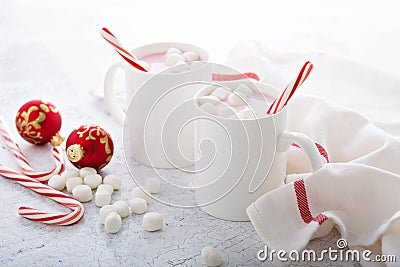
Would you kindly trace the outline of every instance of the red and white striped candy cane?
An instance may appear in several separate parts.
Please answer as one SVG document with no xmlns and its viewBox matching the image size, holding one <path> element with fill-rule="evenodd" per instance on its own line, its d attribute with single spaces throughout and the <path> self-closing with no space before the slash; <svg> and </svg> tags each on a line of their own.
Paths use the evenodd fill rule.
<svg viewBox="0 0 400 267">
<path fill-rule="evenodd" d="M 134 67 L 142 71 L 147 72 L 149 71 L 146 69 L 138 63 L 138 59 L 133 55 L 127 51 L 116 37 L 106 28 L 102 28 L 100 32 L 101 36 L 109 43 L 113 46 L 116 51 L 117 52 L 130 64 Z"/>
<path fill-rule="evenodd" d="M 84 216 L 84 207 L 80 202 L 68 195 L 58 191 L 34 179 L 13 170 L 0 163 L 0 175 L 1 175 L 22 185 L 65 206 L 71 209 L 72 212 L 60 214 L 52 213 L 44 211 L 40 211 L 30 207 L 21 206 L 18 211 L 20 216 L 32 220 L 51 225 L 59 225 L 64 226 L 73 224 L 79 221 Z"/>
<path fill-rule="evenodd" d="M 38 171 L 33 169 L 26 157 L 18 145 L 14 140 L 10 134 L 7 125 L 2 117 L 0 117 L 0 134 L 3 138 L 7 146 L 14 156 L 20 169 L 25 175 L 38 180 L 38 181 L 45 182 L 49 180 L 53 175 L 57 174 L 61 174 L 64 169 L 64 160 L 61 148 L 59 147 L 52 147 L 52 155 L 56 166 L 52 170 L 48 171 Z"/>
<path fill-rule="evenodd" d="M 267 112 L 269 114 L 274 114 L 280 111 L 285 106 L 292 96 L 296 90 L 296 89 L 300 87 L 305 80 L 306 80 L 310 73 L 313 69 L 313 65 L 311 62 L 307 61 L 303 66 L 300 72 L 297 77 L 290 82 L 285 89 L 278 98 L 275 99 L 275 100 L 270 107 Z"/>
</svg>

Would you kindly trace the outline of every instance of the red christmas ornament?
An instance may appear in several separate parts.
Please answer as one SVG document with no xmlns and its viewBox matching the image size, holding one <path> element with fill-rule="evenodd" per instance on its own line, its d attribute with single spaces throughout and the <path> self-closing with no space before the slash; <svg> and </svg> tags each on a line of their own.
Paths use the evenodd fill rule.
<svg viewBox="0 0 400 267">
<path fill-rule="evenodd" d="M 69 160 L 72 164 L 78 168 L 91 167 L 99 170 L 108 164 L 112 157 L 114 148 L 112 139 L 109 133 L 100 127 L 95 125 L 83 125 L 71 132 L 66 142 L 66 153 Z"/>
<path fill-rule="evenodd" d="M 31 143 L 40 145 L 49 142 L 54 146 L 60 145 L 64 139 L 59 133 L 62 121 L 59 111 L 52 103 L 41 100 L 33 100 L 26 103 L 18 110 L 15 121 L 17 129 L 22 138 Z"/>
</svg>

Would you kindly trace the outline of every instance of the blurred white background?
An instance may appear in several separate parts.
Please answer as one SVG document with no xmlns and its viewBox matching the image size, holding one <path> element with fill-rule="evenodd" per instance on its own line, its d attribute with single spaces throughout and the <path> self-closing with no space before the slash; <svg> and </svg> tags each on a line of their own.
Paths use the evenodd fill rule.
<svg viewBox="0 0 400 267">
<path fill-rule="evenodd" d="M 90 1 L 86 0 L 58 1 L 45 0 L 41 1 L 24 1 L 0 0 L 0 60 L 4 60 L 6 53 L 18 51 L 15 46 L 29 43 L 33 46 L 40 46 L 51 52 L 51 56 L 56 59 L 54 68 L 59 68 L 74 82 L 76 87 L 86 90 L 102 87 L 104 73 L 112 62 L 119 60 L 118 55 L 99 37 L 99 28 L 108 26 L 128 49 L 151 42 L 166 41 L 179 41 L 193 43 L 208 49 L 214 62 L 224 62 L 231 47 L 240 40 L 257 40 L 272 48 L 290 51 L 325 51 L 335 53 L 359 60 L 394 74 L 400 73 L 400 54 L 398 50 L 400 46 L 400 19 L 398 13 L 400 2 L 393 0 L 374 1 L 370 0 L 334 0 L 320 1 L 316 0 L 296 1 L 208 1 L 121 1 Z M 84 65 L 86 70 L 83 74 L 78 65 Z M 30 47 L 24 47 L 28 52 Z"/>
</svg>

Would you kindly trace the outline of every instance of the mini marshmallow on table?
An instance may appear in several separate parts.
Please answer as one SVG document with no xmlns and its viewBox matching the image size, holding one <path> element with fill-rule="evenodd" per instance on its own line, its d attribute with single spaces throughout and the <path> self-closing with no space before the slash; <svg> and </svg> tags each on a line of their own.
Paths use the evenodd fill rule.
<svg viewBox="0 0 400 267">
<path fill-rule="evenodd" d="M 64 178 L 62 176 L 58 175 L 51 176 L 48 182 L 48 185 L 53 188 L 60 191 L 64 189 L 66 184 L 66 182 Z"/>
<path fill-rule="evenodd" d="M 131 198 L 141 198 L 145 200 L 146 200 L 147 203 L 150 199 L 150 196 L 144 191 L 139 187 L 134 187 L 131 192 Z"/>
<path fill-rule="evenodd" d="M 104 206 L 100 209 L 99 214 L 100 221 L 103 225 L 104 224 L 107 217 L 110 213 L 115 212 L 116 212 L 115 207 L 112 205 L 106 205 Z"/>
<path fill-rule="evenodd" d="M 124 201 L 116 201 L 113 205 L 113 206 L 118 214 L 123 218 L 128 216 L 129 214 L 129 208 L 128 204 Z"/>
<path fill-rule="evenodd" d="M 132 212 L 136 214 L 142 214 L 146 212 L 147 210 L 147 204 L 146 200 L 145 200 L 141 198 L 132 198 L 130 202 L 130 207 Z"/>
<path fill-rule="evenodd" d="M 145 184 L 146 189 L 150 192 L 149 193 L 155 194 L 159 192 L 161 187 L 161 182 L 159 178 L 157 177 L 150 177 L 146 179 Z"/>
<path fill-rule="evenodd" d="M 84 167 L 79 170 L 79 176 L 82 178 L 84 178 L 88 175 L 93 174 L 97 174 L 97 170 L 93 168 L 89 167 Z"/>
<path fill-rule="evenodd" d="M 61 178 L 62 176 L 65 182 L 70 178 L 75 177 L 80 177 L 79 172 L 80 171 L 74 170 L 68 170 L 64 171 L 61 175 Z"/>
<path fill-rule="evenodd" d="M 103 184 L 107 184 L 112 186 L 114 190 L 118 190 L 120 189 L 122 185 L 122 181 L 120 177 L 112 174 L 105 176 L 103 180 Z"/>
<path fill-rule="evenodd" d="M 107 232 L 110 233 L 117 233 L 120 229 L 122 222 L 120 215 L 115 212 L 112 212 L 106 217 L 105 222 L 105 227 Z"/>
<path fill-rule="evenodd" d="M 92 189 L 96 189 L 102 182 L 102 177 L 98 174 L 91 174 L 86 176 L 85 175 L 84 180 L 83 179 L 85 185 L 89 185 L 91 188 Z"/>
<path fill-rule="evenodd" d="M 220 266 L 222 263 L 222 259 L 218 251 L 214 248 L 210 246 L 205 246 L 201 251 L 201 256 L 203 260 L 203 261 L 207 266 L 211 266 L 215 267 L 216 266 Z"/>
<path fill-rule="evenodd" d="M 160 213 L 154 212 L 147 212 L 143 217 L 143 226 L 145 230 L 150 232 L 157 231 L 163 228 L 163 217 Z"/>
<path fill-rule="evenodd" d="M 67 191 L 70 193 L 72 193 L 72 190 L 78 185 L 82 185 L 83 183 L 83 179 L 80 177 L 71 177 L 73 178 L 69 178 L 66 182 Z"/>
<path fill-rule="evenodd" d="M 107 191 L 102 189 L 100 190 L 98 189 L 95 194 L 95 205 L 99 207 L 104 207 L 102 206 L 109 205 L 111 202 L 111 194 Z"/>
<path fill-rule="evenodd" d="M 97 191 L 103 190 L 109 192 L 110 195 L 112 195 L 114 190 L 113 188 L 114 187 L 108 184 L 101 184 L 97 187 Z"/>
<path fill-rule="evenodd" d="M 92 190 L 91 190 L 90 186 L 86 185 L 78 185 L 73 188 L 72 193 L 75 199 L 76 199 L 81 202 L 87 202 L 92 200 L 93 198 Z"/>
</svg>

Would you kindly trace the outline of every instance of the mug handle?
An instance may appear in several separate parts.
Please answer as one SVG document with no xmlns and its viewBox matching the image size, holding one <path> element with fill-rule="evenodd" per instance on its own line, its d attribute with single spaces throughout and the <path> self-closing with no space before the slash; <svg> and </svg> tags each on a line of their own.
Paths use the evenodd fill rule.
<svg viewBox="0 0 400 267">
<path fill-rule="evenodd" d="M 106 74 L 104 84 L 104 98 L 106 106 L 111 115 L 122 125 L 123 125 L 125 117 L 125 113 L 122 108 L 120 104 L 118 103 L 114 86 L 114 81 L 115 75 L 118 69 L 120 68 L 124 70 L 126 70 L 126 66 L 122 63 L 121 62 L 117 62 L 110 66 Z"/>
<path fill-rule="evenodd" d="M 289 132 L 285 131 L 278 137 L 277 150 L 279 152 L 286 152 L 293 143 L 298 145 L 302 149 L 304 150 L 310 162 L 312 173 L 322 168 L 324 163 L 320 153 L 317 148 L 315 144 L 309 137 L 304 134 L 296 132 Z"/>
<path fill-rule="evenodd" d="M 277 140 L 276 152 L 286 152 L 290 147 L 293 143 L 297 145 L 304 150 L 308 157 L 311 165 L 312 172 L 316 171 L 323 167 L 324 162 L 318 149 L 314 142 L 310 138 L 304 134 L 296 132 L 289 132 L 285 131 L 280 134 Z M 249 185 L 249 193 L 253 193 L 257 191 L 262 185 L 265 181 L 265 177 L 254 189 L 252 189 L 253 179 L 251 181 Z"/>
</svg>

